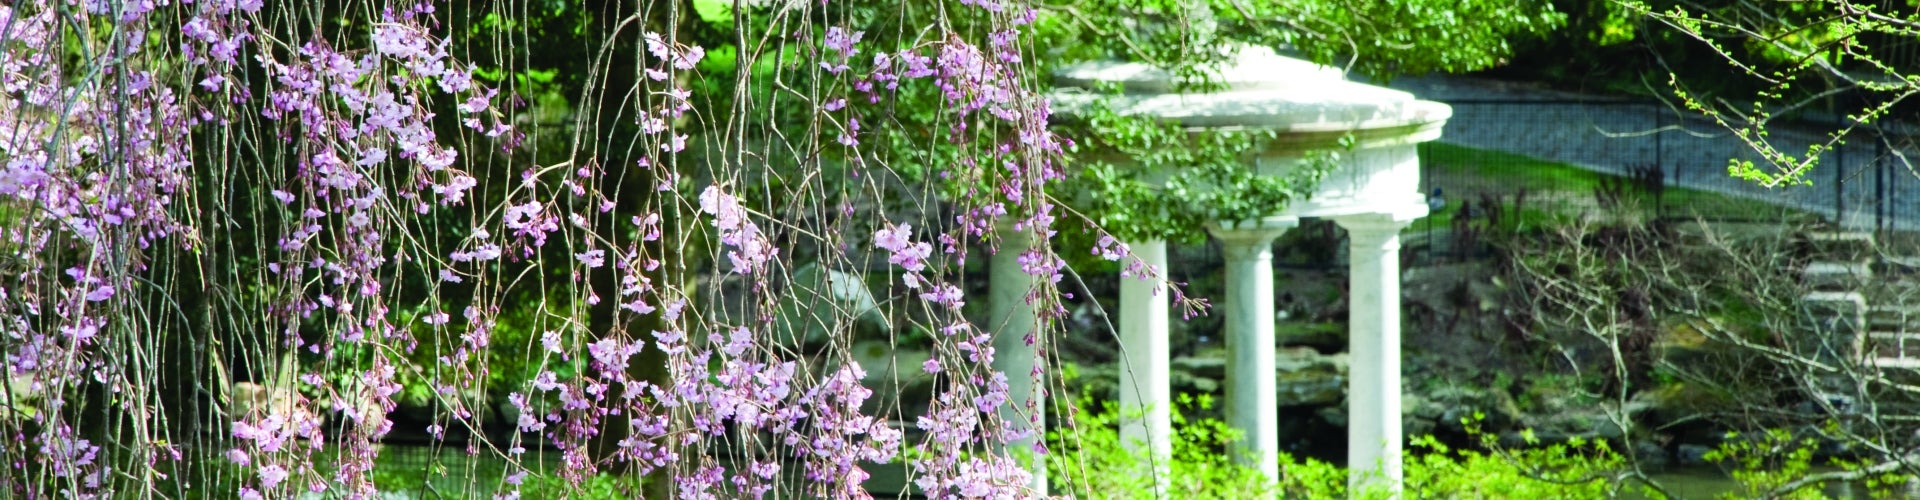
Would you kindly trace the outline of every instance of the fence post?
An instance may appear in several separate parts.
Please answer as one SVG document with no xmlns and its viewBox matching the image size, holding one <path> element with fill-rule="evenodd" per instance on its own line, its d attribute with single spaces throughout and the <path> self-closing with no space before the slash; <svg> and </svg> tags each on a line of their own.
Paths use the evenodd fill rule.
<svg viewBox="0 0 1920 500">
<path fill-rule="evenodd" d="M 1418 188 L 1420 192 L 1428 196 L 1428 203 L 1432 205 L 1432 187 L 1436 185 L 1435 178 L 1437 172 L 1430 169 L 1423 169 L 1420 173 L 1420 184 Z M 1435 241 L 1432 229 L 1431 217 L 1427 218 L 1425 232 L 1425 256 L 1427 265 L 1432 265 L 1432 254 Z M 1422 160 L 1428 160 L 1424 163 L 1428 166 L 1432 166 L 1426 142 L 1415 144 L 1416 157 Z"/>
<path fill-rule="evenodd" d="M 1897 223 L 1901 214 L 1896 211 L 1897 206 L 1894 199 L 1897 195 L 1897 186 L 1887 186 L 1886 184 L 1895 182 L 1895 175 L 1892 167 L 1894 162 L 1888 161 L 1889 152 L 1887 145 L 1887 138 L 1881 134 L 1876 134 L 1875 147 L 1875 160 L 1882 179 L 1882 202 L 1885 207 L 1886 221 L 1883 238 L 1890 238 L 1896 229 Z"/>
<path fill-rule="evenodd" d="M 1669 177 L 1677 179 L 1678 171 L 1672 171 L 1664 164 L 1663 131 L 1664 120 L 1663 109 L 1660 105 L 1650 106 L 1653 111 L 1654 125 L 1653 131 L 1654 145 L 1654 167 L 1662 174 L 1659 180 L 1661 184 L 1657 189 L 1663 193 Z M 1655 201 L 1656 207 L 1656 220 L 1661 220 L 1665 218 L 1664 196 L 1656 196 Z"/>
<path fill-rule="evenodd" d="M 1845 231 L 1845 192 L 1844 188 L 1845 178 L 1845 149 L 1844 145 L 1845 137 L 1842 136 L 1838 147 L 1833 151 L 1835 159 L 1834 165 L 1831 167 L 1834 173 L 1836 225 L 1840 231 Z M 1836 131 L 1845 125 L 1836 119 Z"/>
<path fill-rule="evenodd" d="M 1875 176 L 1876 223 L 1875 228 L 1881 238 L 1885 238 L 1887 230 L 1886 222 L 1891 210 L 1886 198 L 1887 194 L 1887 174 L 1880 148 L 1881 140 L 1876 136 L 1874 142 L 1876 146 L 1873 161 L 1873 169 Z"/>
</svg>

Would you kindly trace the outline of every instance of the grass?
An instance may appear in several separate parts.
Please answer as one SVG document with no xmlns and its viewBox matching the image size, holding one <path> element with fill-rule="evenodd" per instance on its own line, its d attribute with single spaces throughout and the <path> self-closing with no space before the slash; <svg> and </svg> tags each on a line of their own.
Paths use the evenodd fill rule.
<svg viewBox="0 0 1920 500">
<path fill-rule="evenodd" d="M 1571 165 L 1521 155 L 1434 142 L 1422 145 L 1421 160 L 1428 184 L 1443 188 L 1447 206 L 1410 226 L 1409 231 L 1450 227 L 1452 219 L 1466 201 L 1478 203 L 1482 194 L 1504 197 L 1502 207 L 1511 207 L 1513 195 L 1523 190 L 1527 193 L 1519 221 L 1523 227 L 1556 219 L 1582 216 L 1602 210 L 1595 196 L 1604 179 L 1624 180 L 1623 177 L 1594 172 Z M 1699 190 L 1668 186 L 1659 203 L 1665 210 L 1656 215 L 1650 194 L 1640 193 L 1632 208 L 1647 216 L 1686 217 L 1697 215 L 1712 220 L 1784 220 L 1814 217 L 1811 213 L 1762 201 Z"/>
</svg>

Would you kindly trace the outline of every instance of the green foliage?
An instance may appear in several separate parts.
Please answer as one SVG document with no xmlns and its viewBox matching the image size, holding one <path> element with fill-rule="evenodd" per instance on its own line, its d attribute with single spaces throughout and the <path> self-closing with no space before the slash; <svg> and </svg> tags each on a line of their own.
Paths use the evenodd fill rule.
<svg viewBox="0 0 1920 500">
<path fill-rule="evenodd" d="M 494 457 L 469 458 L 462 451 L 419 448 L 402 448 L 382 455 L 372 473 L 373 483 L 383 492 L 407 493 L 419 498 L 481 498 L 516 490 L 522 500 L 611 500 L 633 498 L 644 478 L 633 476 L 623 476 L 602 472 L 575 481 L 555 474 L 528 473 L 517 478 L 507 477 L 508 462 Z M 433 456 L 422 463 L 410 463 L 399 457 L 418 457 L 424 451 Z"/>
<path fill-rule="evenodd" d="M 1138 409 L 1123 411 L 1108 403 L 1099 406 L 1100 411 L 1084 411 L 1077 409 L 1095 404 L 1089 396 L 1082 395 L 1076 408 L 1068 413 L 1074 417 L 1072 427 L 1048 432 L 1049 447 L 1059 458 L 1048 461 L 1048 471 L 1059 492 L 1085 498 L 1151 498 L 1152 476 L 1140 467 L 1147 457 L 1142 443 L 1123 443 L 1117 430 L 1123 417 L 1140 415 Z M 1194 396 L 1182 394 L 1174 412 L 1175 432 L 1171 459 L 1167 465 L 1169 491 L 1174 498 L 1223 499 L 1270 497 L 1274 492 L 1257 470 L 1239 464 L 1232 460 L 1231 445 L 1241 434 L 1218 420 L 1185 418 L 1184 412 L 1210 409 L 1213 403 L 1209 395 Z M 1325 463 L 1310 462 L 1300 469 L 1301 476 L 1329 480 L 1328 484 L 1344 485 L 1344 475 Z M 1293 469 L 1289 468 L 1289 483 L 1293 483 Z M 1334 493 L 1323 488 L 1315 488 L 1319 493 Z"/>
<path fill-rule="evenodd" d="M 1863 474 L 1865 478 L 1856 483 L 1861 487 L 1865 488 L 1870 498 L 1889 498 L 1910 497 L 1911 487 L 1912 482 L 1916 479 L 1914 475 L 1898 472 L 1899 470 L 1879 472 L 1871 470 L 1872 466 L 1864 461 L 1841 459 L 1834 459 L 1833 464 L 1845 471 Z"/>
<path fill-rule="evenodd" d="M 1814 482 L 1782 496 L 1773 496 L 1776 490 L 1807 475 L 1812 469 L 1817 442 L 1811 437 L 1797 437 L 1791 432 L 1781 429 L 1769 429 L 1764 431 L 1746 435 L 1736 432 L 1729 432 L 1724 443 L 1703 456 L 1705 460 L 1728 466 L 1731 475 L 1741 487 L 1742 491 L 1723 493 L 1720 498 L 1729 500 L 1760 497 L 1813 500 L 1828 498 L 1819 491 L 1824 483 Z"/>
<path fill-rule="evenodd" d="M 1504 447 L 1496 436 L 1479 430 L 1483 414 L 1461 419 L 1471 438 L 1485 451 L 1452 447 L 1429 435 L 1412 440 L 1405 468 L 1405 498 L 1601 498 L 1618 489 L 1627 461 L 1604 441 L 1575 438 L 1562 443 L 1543 444 L 1528 432 L 1523 447 Z M 1275 492 L 1255 470 L 1233 462 L 1229 450 L 1240 434 L 1218 420 L 1185 418 L 1182 413 L 1211 408 L 1210 398 L 1182 395 L 1174 413 L 1175 433 L 1167 480 L 1172 498 L 1195 499 L 1264 498 L 1280 494 L 1287 498 L 1347 498 L 1347 470 L 1318 460 L 1281 455 L 1283 478 Z M 1049 444 L 1056 454 L 1075 458 L 1050 460 L 1049 471 L 1059 492 L 1085 498 L 1150 498 L 1151 478 L 1140 467 L 1144 456 L 1119 442 L 1117 429 L 1123 413 L 1107 403 L 1099 412 L 1072 410 L 1074 430 L 1049 432 Z M 1387 498 L 1386 492 L 1362 492 L 1352 498 Z M 1091 406 L 1092 399 L 1082 396 L 1080 406 Z"/>
<path fill-rule="evenodd" d="M 1915 58 L 1909 49 L 1918 37 L 1913 28 L 1920 15 L 1912 10 L 1884 9 L 1848 2 L 1757 2 L 1724 0 L 1712 2 L 1634 1 L 1621 2 L 1636 14 L 1664 24 L 1691 46 L 1718 59 L 1709 76 L 1680 70 L 1670 63 L 1668 84 L 1684 105 L 1729 130 L 1763 157 L 1765 164 L 1734 160 L 1728 166 L 1732 176 L 1769 186 L 1805 184 L 1822 155 L 1845 142 L 1847 134 L 1857 128 L 1871 128 L 1880 120 L 1913 108 L 1905 101 L 1920 85 L 1912 69 Z M 1777 145 L 1768 127 L 1777 116 L 1791 116 L 1807 110 L 1843 116 L 1847 121 L 1810 146 L 1799 140 Z M 1740 82 L 1733 96 L 1713 95 L 1729 79 Z"/>
<path fill-rule="evenodd" d="M 1043 47 L 1067 47 L 1052 49 L 1059 56 L 1080 58 L 1101 55 L 1151 63 L 1165 68 L 1196 85 L 1205 85 L 1210 68 L 1227 57 L 1221 48 L 1241 44 L 1291 47 L 1319 63 L 1344 65 L 1370 75 L 1418 74 L 1435 71 L 1466 72 L 1503 64 L 1511 52 L 1510 39 L 1547 34 L 1565 21 L 1549 2 L 1534 0 L 1424 0 L 1402 1 L 1352 0 L 1083 0 L 1042 7 L 1046 15 L 1058 18 L 1041 24 L 1037 35 Z"/>
<path fill-rule="evenodd" d="M 1282 175 L 1264 175 L 1248 167 L 1250 156 L 1275 137 L 1274 131 L 1258 130 L 1193 132 L 1171 122 L 1120 114 L 1103 102 L 1096 102 L 1084 111 L 1084 123 L 1072 131 L 1085 138 L 1078 143 L 1084 164 L 1056 195 L 1070 206 L 1092 217 L 1102 228 L 1125 240 L 1201 241 L 1205 238 L 1204 225 L 1209 221 L 1254 220 L 1285 208 L 1290 202 L 1310 196 L 1322 177 L 1339 163 L 1345 149 L 1351 149 L 1351 136 L 1340 139 L 1340 150 L 1313 152 Z"/>
<path fill-rule="evenodd" d="M 614 500 L 635 498 L 634 492 L 642 491 L 639 484 L 644 478 L 615 476 L 603 472 L 587 478 L 577 484 L 557 476 L 528 477 L 521 487 L 521 498 L 528 500 L 558 500 L 562 499 L 595 500 Z"/>
<path fill-rule="evenodd" d="M 1486 416 L 1477 413 L 1461 420 L 1471 438 L 1487 451 L 1450 447 L 1429 435 L 1416 438 L 1409 443 L 1413 456 L 1406 465 L 1406 491 L 1415 498 L 1603 498 L 1616 488 L 1620 472 L 1626 467 L 1625 459 L 1604 440 L 1590 440 L 1577 437 L 1559 443 L 1543 444 L 1530 430 L 1521 432 L 1524 447 L 1503 446 L 1496 435 L 1482 431 L 1479 426 Z"/>
<path fill-rule="evenodd" d="M 692 7 L 700 19 L 719 29 L 726 30 L 731 29 L 734 25 L 735 12 L 734 8 L 735 2 L 731 0 L 692 0 Z M 709 56 L 713 56 L 710 51 Z"/>
</svg>

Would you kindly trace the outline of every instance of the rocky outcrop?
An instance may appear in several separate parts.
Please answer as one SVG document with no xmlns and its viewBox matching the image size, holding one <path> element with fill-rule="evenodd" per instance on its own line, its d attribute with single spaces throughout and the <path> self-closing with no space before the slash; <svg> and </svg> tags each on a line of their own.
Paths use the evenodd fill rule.
<svg viewBox="0 0 1920 500">
<path fill-rule="evenodd" d="M 1348 376 L 1349 359 L 1346 353 L 1324 355 L 1313 349 L 1305 347 L 1280 348 L 1276 354 L 1276 373 L 1278 398 L 1281 406 L 1313 406 L 1339 404 L 1345 399 Z"/>
</svg>

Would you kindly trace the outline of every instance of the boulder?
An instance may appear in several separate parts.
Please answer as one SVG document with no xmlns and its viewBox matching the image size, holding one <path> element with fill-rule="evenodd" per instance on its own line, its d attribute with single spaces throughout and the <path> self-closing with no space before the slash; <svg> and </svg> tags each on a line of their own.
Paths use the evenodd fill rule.
<svg viewBox="0 0 1920 500">
<path fill-rule="evenodd" d="M 1417 397 L 1443 410 L 1434 419 L 1443 428 L 1464 433 L 1463 420 L 1478 413 L 1485 418 L 1479 425 L 1483 430 L 1503 429 L 1522 419 L 1522 415 L 1517 404 L 1507 392 L 1501 390 L 1461 386 L 1447 385 L 1434 388 Z"/>
<path fill-rule="evenodd" d="M 1447 407 L 1437 402 L 1428 400 L 1418 395 L 1412 394 L 1402 394 L 1402 425 L 1403 435 L 1410 437 L 1432 434 L 1439 427 L 1441 418 L 1447 414 Z"/>
<path fill-rule="evenodd" d="M 1625 436 L 1624 430 L 1604 412 L 1597 409 L 1572 409 L 1545 415 L 1529 415 L 1522 421 L 1524 428 L 1530 429 L 1534 436 L 1542 443 L 1561 443 L 1573 438 L 1616 440 Z M 1521 445 L 1526 443 L 1517 432 L 1507 432 L 1501 434 L 1502 441 L 1510 445 Z"/>
<path fill-rule="evenodd" d="M 1320 407 L 1314 414 L 1325 422 L 1336 427 L 1345 427 L 1347 424 L 1346 412 L 1344 407 L 1339 405 Z"/>
<path fill-rule="evenodd" d="M 1221 351 L 1208 351 L 1196 356 L 1186 356 L 1170 359 L 1170 367 L 1173 373 L 1184 373 L 1196 377 L 1202 377 L 1216 379 L 1223 379 L 1225 375 L 1226 365 L 1225 353 Z"/>
<path fill-rule="evenodd" d="M 1657 443 L 1646 440 L 1635 440 L 1632 446 L 1636 462 L 1643 466 L 1654 468 L 1664 468 L 1670 463 L 1670 455 L 1664 447 Z"/>
<path fill-rule="evenodd" d="M 1218 379 L 1193 375 L 1188 372 L 1175 370 L 1170 375 L 1170 383 L 1173 389 L 1177 392 L 1208 393 L 1215 393 L 1221 390 L 1222 384 Z"/>
<path fill-rule="evenodd" d="M 1681 444 L 1676 449 L 1674 456 L 1679 465 L 1684 467 L 1710 465 L 1705 456 L 1712 451 L 1711 447 L 1693 444 Z"/>
<path fill-rule="evenodd" d="M 1344 400 L 1346 392 L 1348 357 L 1345 353 L 1326 355 L 1308 347 L 1290 347 L 1276 349 L 1276 389 L 1280 406 L 1312 406 L 1337 404 Z M 1176 387 L 1187 387 L 1200 392 L 1212 392 L 1221 388 L 1227 376 L 1226 352 L 1219 350 L 1207 350 L 1195 355 L 1175 358 L 1170 361 L 1173 382 Z"/>
<path fill-rule="evenodd" d="M 1675 321 L 1662 325 L 1651 346 L 1653 356 L 1656 362 L 1665 363 L 1677 366 L 1691 366 L 1699 362 L 1708 362 L 1720 347 L 1715 345 L 1708 336 L 1695 325 L 1684 321 Z"/>
<path fill-rule="evenodd" d="M 1349 359 L 1346 353 L 1324 355 L 1311 348 L 1301 347 L 1280 348 L 1276 352 L 1276 388 L 1280 406 L 1306 406 L 1336 404 L 1345 399 Z"/>
<path fill-rule="evenodd" d="M 1310 322 L 1281 320 L 1276 323 L 1276 339 L 1280 345 L 1290 347 L 1298 346 L 1311 347 L 1326 351 L 1335 351 L 1344 350 L 1348 342 L 1348 330 L 1345 322 Z"/>
</svg>

